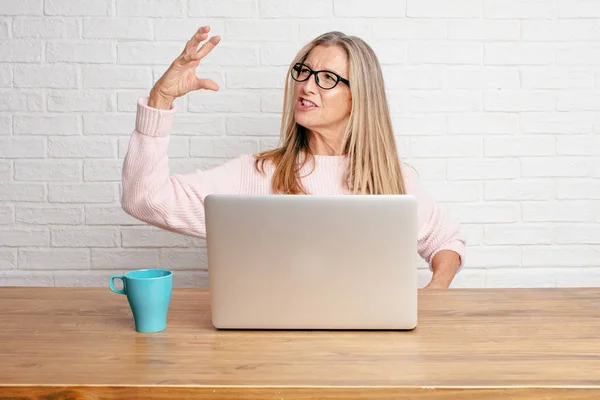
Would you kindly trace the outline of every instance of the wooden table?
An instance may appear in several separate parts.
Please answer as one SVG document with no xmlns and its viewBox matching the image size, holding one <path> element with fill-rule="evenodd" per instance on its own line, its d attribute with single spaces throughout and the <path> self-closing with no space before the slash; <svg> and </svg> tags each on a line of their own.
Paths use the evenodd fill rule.
<svg viewBox="0 0 600 400">
<path fill-rule="evenodd" d="M 217 331 L 211 326 L 208 291 L 200 289 L 176 289 L 173 294 L 167 330 L 156 334 L 135 333 L 127 299 L 104 289 L 72 288 L 0 288 L 0 399 L 74 399 L 307 399 L 311 398 L 416 399 L 600 399 L 600 289 L 564 289 L 432 290 L 419 292 L 419 327 L 412 332 L 320 331 Z"/>
</svg>

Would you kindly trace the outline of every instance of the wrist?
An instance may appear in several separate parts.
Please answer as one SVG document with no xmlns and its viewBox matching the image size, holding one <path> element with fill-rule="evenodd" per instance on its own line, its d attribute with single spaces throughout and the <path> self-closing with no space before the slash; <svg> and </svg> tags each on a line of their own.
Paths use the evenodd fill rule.
<svg viewBox="0 0 600 400">
<path fill-rule="evenodd" d="M 437 284 L 448 286 L 452 283 L 452 277 L 446 275 L 438 274 L 433 274 L 431 278 L 431 282 L 433 282 Z"/>
<path fill-rule="evenodd" d="M 160 109 L 168 110 L 172 109 L 174 99 L 163 95 L 157 90 L 153 88 L 150 93 L 148 104 L 149 107 Z"/>
</svg>

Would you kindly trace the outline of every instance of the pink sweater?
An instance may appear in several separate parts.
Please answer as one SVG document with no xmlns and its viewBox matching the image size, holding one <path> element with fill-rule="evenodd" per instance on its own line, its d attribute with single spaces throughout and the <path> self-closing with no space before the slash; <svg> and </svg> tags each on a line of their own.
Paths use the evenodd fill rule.
<svg viewBox="0 0 600 400">
<path fill-rule="evenodd" d="M 275 167 L 266 164 L 266 177 L 255 170 L 252 155 L 242 155 L 215 168 L 184 175 L 170 175 L 167 152 L 171 127 L 176 109 L 160 110 L 146 106 L 149 98 L 139 98 L 138 103 L 136 125 L 131 137 L 127 154 L 124 162 L 122 178 L 123 188 L 122 207 L 130 215 L 149 224 L 178 233 L 202 238 L 206 238 L 203 200 L 209 193 L 271 195 L 270 182 Z M 402 162 L 402 167 L 407 193 L 415 196 L 418 202 L 418 254 L 431 266 L 431 260 L 436 253 L 445 249 L 457 252 L 461 257 L 461 269 L 464 264 L 465 240 L 460 236 L 458 224 L 449 220 L 443 210 L 428 196 L 419 183 L 416 171 Z M 316 165 L 313 172 L 302 179 L 303 186 L 312 194 L 349 194 L 341 183 L 347 162 L 345 156 L 315 156 Z M 305 175 L 313 167 L 307 165 L 301 175 Z"/>
</svg>

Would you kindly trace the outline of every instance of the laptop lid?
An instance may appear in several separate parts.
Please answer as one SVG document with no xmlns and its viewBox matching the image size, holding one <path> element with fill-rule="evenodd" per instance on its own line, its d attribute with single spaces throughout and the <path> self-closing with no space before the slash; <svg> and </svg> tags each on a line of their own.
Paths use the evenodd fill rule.
<svg viewBox="0 0 600 400">
<path fill-rule="evenodd" d="M 205 197 L 208 263 L 213 325 L 218 328 L 259 329 L 414 329 L 417 323 L 417 267 L 415 260 L 417 241 L 417 205 L 415 197 L 407 195 L 228 195 L 212 194 Z"/>
</svg>

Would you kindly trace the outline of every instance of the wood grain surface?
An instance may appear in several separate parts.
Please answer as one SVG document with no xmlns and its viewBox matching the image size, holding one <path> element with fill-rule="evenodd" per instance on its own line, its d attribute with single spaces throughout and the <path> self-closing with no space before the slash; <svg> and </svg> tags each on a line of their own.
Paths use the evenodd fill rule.
<svg viewBox="0 0 600 400">
<path fill-rule="evenodd" d="M 471 289 L 419 291 L 419 326 L 413 331 L 220 331 L 213 328 L 210 319 L 209 293 L 202 289 L 176 289 L 173 294 L 167 330 L 161 333 L 145 334 L 135 332 L 131 313 L 125 297 L 114 294 L 107 288 L 0 288 L 0 399 L 90 399 L 145 398 L 168 399 L 189 398 L 301 399 L 318 398 L 347 399 L 353 398 L 390 399 L 600 399 L 600 288 L 562 289 Z"/>
</svg>

